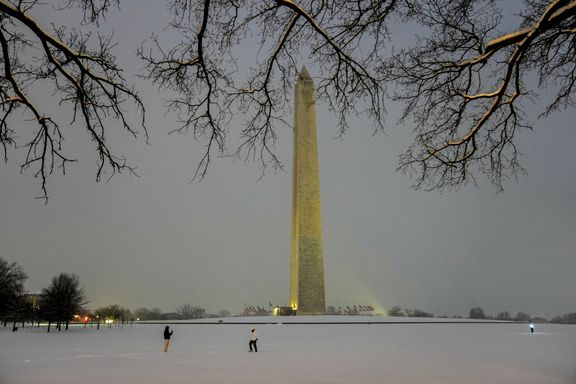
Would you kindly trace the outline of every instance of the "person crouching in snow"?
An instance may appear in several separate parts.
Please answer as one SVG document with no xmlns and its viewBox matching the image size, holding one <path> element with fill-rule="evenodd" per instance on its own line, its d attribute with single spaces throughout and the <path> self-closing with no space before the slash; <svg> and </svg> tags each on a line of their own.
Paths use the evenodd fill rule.
<svg viewBox="0 0 576 384">
<path fill-rule="evenodd" d="M 254 346 L 254 352 L 258 352 L 257 347 L 257 343 L 258 337 L 255 331 L 255 329 L 252 329 L 251 332 L 250 340 L 249 345 L 249 352 L 252 352 Z"/>
<path fill-rule="evenodd" d="M 166 326 L 164 330 L 164 337 L 163 352 L 167 352 L 168 350 L 169 345 L 170 341 L 170 338 L 173 333 L 174 332 L 169 330 L 169 326 Z"/>
</svg>

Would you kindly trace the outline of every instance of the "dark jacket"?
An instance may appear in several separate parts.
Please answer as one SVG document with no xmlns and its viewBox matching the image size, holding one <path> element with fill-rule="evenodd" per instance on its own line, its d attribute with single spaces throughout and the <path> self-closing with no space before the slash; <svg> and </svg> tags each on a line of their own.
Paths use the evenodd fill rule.
<svg viewBox="0 0 576 384">
<path fill-rule="evenodd" d="M 173 331 L 169 331 L 167 326 L 164 331 L 164 339 L 166 340 L 170 340 L 170 338 L 173 333 Z"/>
</svg>

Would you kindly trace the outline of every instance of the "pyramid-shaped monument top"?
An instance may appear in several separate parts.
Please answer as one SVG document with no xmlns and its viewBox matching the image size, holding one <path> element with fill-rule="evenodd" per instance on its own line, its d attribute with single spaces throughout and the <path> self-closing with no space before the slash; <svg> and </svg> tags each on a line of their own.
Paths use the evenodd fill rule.
<svg viewBox="0 0 576 384">
<path fill-rule="evenodd" d="M 299 80 L 302 81 L 312 81 L 312 79 L 305 65 L 303 65 L 299 74 Z"/>
</svg>

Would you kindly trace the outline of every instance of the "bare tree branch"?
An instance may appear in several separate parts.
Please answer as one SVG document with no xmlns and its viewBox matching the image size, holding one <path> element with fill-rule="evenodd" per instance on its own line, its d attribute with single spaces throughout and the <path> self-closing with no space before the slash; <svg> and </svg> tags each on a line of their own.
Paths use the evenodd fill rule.
<svg viewBox="0 0 576 384">
<path fill-rule="evenodd" d="M 94 49 L 88 49 L 90 35 L 74 29 L 67 36 L 64 29 L 56 29 L 52 32 L 47 32 L 27 12 L 36 5 L 36 1 L 11 2 L 6 0 L 0 0 L 0 42 L 2 50 L 3 75 L 0 79 L 2 87 L 0 106 L 0 141 L 4 148 L 5 160 L 7 160 L 7 146 L 12 145 L 17 149 L 14 130 L 8 128 L 8 123 L 18 107 L 23 107 L 25 112 L 32 114 L 37 125 L 35 132 L 23 146 L 26 150 L 26 157 L 21 170 L 34 169 L 34 175 L 41 180 L 42 199 L 47 200 L 48 196 L 46 184 L 49 176 L 59 167 L 64 174 L 67 163 L 75 161 L 63 153 L 64 136 L 58 124 L 45 112 L 41 112 L 40 107 L 30 96 L 35 83 L 49 81 L 62 103 L 70 105 L 74 112 L 74 119 L 81 117 L 83 126 L 87 129 L 96 145 L 99 158 L 96 179 L 100 179 L 108 168 L 113 173 L 125 171 L 134 172 L 124 159 L 112 153 L 108 145 L 105 134 L 108 126 L 116 125 L 113 121 L 120 122 L 121 127 L 134 136 L 139 132 L 129 122 L 122 105 L 130 100 L 141 115 L 140 126 L 147 138 L 147 133 L 144 123 L 144 106 L 136 92 L 128 87 L 111 53 L 113 44 L 110 37 L 98 36 L 98 46 Z M 96 22 L 113 2 L 108 0 L 68 0 L 64 7 L 79 5 L 83 7 L 85 22 Z M 25 63 L 20 60 L 23 51 L 32 47 L 39 48 L 42 55 L 41 60 Z"/>
<path fill-rule="evenodd" d="M 524 121 L 521 102 L 535 94 L 524 84 L 524 78 L 534 70 L 539 71 L 542 85 L 561 80 L 563 85 L 554 102 L 546 110 L 547 114 L 561 106 L 574 105 L 572 75 L 576 70 L 573 50 L 576 1 L 531 1 L 531 6 L 522 17 L 524 21 L 517 31 L 494 37 L 502 16 L 493 1 L 477 1 L 463 0 L 453 1 L 435 0 L 413 10 L 412 18 L 431 29 L 431 37 L 421 40 L 417 47 L 406 49 L 384 63 L 382 70 L 387 80 L 398 82 L 403 90 L 394 96 L 406 103 L 403 120 L 412 119 L 416 122 L 416 141 L 400 159 L 400 169 L 416 177 L 415 188 L 432 189 L 454 188 L 471 181 L 475 183 L 472 166 L 483 172 L 500 191 L 503 187 L 503 181 L 523 170 L 519 163 L 515 135 L 518 130 L 531 127 Z"/>
<path fill-rule="evenodd" d="M 167 109 L 179 118 L 173 133 L 190 134 L 205 145 L 196 168 L 194 179 L 203 180 L 214 157 L 229 156 L 260 162 L 262 169 L 283 167 L 274 150 L 279 130 L 290 128 L 291 95 L 299 69 L 304 62 L 314 75 L 318 98 L 338 117 L 336 131 L 340 136 L 347 132 L 349 117 L 362 114 L 370 117 L 375 133 L 384 130 L 385 100 L 390 96 L 405 104 L 401 120 L 414 126 L 415 141 L 400 158 L 399 169 L 414 176 L 414 187 L 427 190 L 453 188 L 475 181 L 478 174 L 486 176 L 499 191 L 507 179 L 522 173 L 517 145 L 517 132 L 531 128 L 522 109 L 539 94 L 530 83 L 535 74 L 541 88 L 554 89 L 555 95 L 540 114 L 543 118 L 557 111 L 575 106 L 576 64 L 576 0 L 525 0 L 515 15 L 518 25 L 510 31 L 500 3 L 495 0 L 350 0 L 343 1 L 243 0 L 172 0 L 167 4 L 173 18 L 165 32 L 150 37 L 137 51 L 146 68 L 141 76 L 151 80 L 166 95 Z M 97 180 L 106 172 L 133 171 L 122 158 L 111 151 L 105 133 L 114 122 L 132 135 L 138 134 L 123 109 L 128 101 L 142 116 L 140 123 L 145 134 L 144 109 L 139 96 L 125 82 L 111 52 L 113 45 L 110 37 L 98 36 L 94 39 L 77 27 L 68 32 L 59 26 L 48 33 L 29 16 L 29 10 L 38 5 L 36 0 L 0 1 L 0 45 L 2 49 L 0 85 L 0 138 L 6 162 L 10 150 L 21 148 L 13 120 L 18 109 L 33 117 L 35 129 L 23 146 L 28 153 L 22 169 L 34 168 L 34 172 L 42 181 L 43 198 L 47 198 L 46 179 L 57 167 L 63 170 L 70 160 L 63 150 L 63 134 L 58 123 L 31 98 L 30 88 L 37 82 L 49 81 L 61 102 L 73 106 L 74 116 L 90 133 L 99 155 Z M 60 9 L 75 7 L 82 11 L 82 24 L 98 24 L 120 0 L 62 0 Z M 403 22 L 421 32 L 414 44 L 394 43 L 392 31 Z M 22 52 L 34 48 L 41 52 L 42 62 L 25 62 Z"/>
<path fill-rule="evenodd" d="M 201 179 L 205 176 L 213 151 L 220 157 L 229 154 L 225 141 L 232 115 L 242 115 L 246 121 L 238 133 L 239 144 L 233 146 L 232 154 L 247 160 L 260 160 L 263 171 L 269 164 L 275 168 L 283 167 L 274 150 L 277 129 L 291 126 L 286 117 L 291 107 L 289 102 L 296 75 L 302 63 L 301 54 L 307 51 L 311 53 L 305 63 L 317 70 L 316 84 L 319 98 L 326 101 L 339 116 L 339 133 L 345 133 L 348 115 L 360 112 L 359 106 L 370 112 L 377 130 L 383 130 L 384 94 L 380 80 L 376 76 L 375 65 L 387 31 L 385 16 L 391 12 L 396 1 L 367 2 L 363 1 L 346 2 L 343 7 L 329 2 L 295 2 L 287 0 L 259 1 L 206 0 L 199 2 L 183 0 L 172 0 L 170 7 L 174 17 L 170 27 L 185 36 L 184 42 L 165 50 L 158 42 L 158 36 L 152 36 L 148 47 L 141 47 L 139 54 L 146 64 L 146 77 L 152 80 L 163 90 L 173 92 L 179 96 L 168 100 L 168 107 L 179 114 L 181 125 L 176 131 L 183 133 L 191 131 L 195 138 L 205 137 L 207 142 L 204 154 L 198 165 L 195 177 Z M 238 64 L 235 52 L 239 49 L 248 49 L 255 52 L 254 61 L 240 64 L 250 69 L 238 76 L 236 72 Z M 360 43 L 367 31 L 378 36 L 369 45 Z M 360 51 L 368 51 L 368 56 L 359 55 Z"/>
</svg>

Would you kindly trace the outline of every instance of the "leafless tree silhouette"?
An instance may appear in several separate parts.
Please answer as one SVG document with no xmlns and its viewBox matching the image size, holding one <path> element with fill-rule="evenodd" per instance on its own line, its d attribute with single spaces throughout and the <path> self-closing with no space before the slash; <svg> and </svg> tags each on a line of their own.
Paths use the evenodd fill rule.
<svg viewBox="0 0 576 384">
<path fill-rule="evenodd" d="M 0 318 L 4 323 L 8 317 L 14 313 L 17 308 L 19 300 L 24 295 L 24 281 L 28 278 L 21 266 L 14 262 L 10 263 L 1 257 L 0 258 Z"/>
<path fill-rule="evenodd" d="M 383 84 L 375 71 L 384 39 L 388 32 L 385 16 L 392 11 L 395 1 L 295 2 L 287 0 L 255 1 L 173 0 L 169 5 L 174 18 L 170 26 L 183 36 L 181 43 L 168 47 L 159 41 L 158 36 L 152 36 L 152 44 L 144 45 L 138 52 L 147 65 L 146 77 L 153 80 L 160 88 L 175 92 L 176 96 L 169 101 L 169 108 L 179 113 L 181 125 L 175 130 L 179 132 L 192 132 L 195 137 L 207 137 L 207 147 L 198 167 L 196 177 L 203 178 L 213 154 L 222 155 L 228 153 L 225 140 L 233 114 L 245 115 L 246 121 L 240 132 L 241 143 L 233 150 L 234 155 L 261 160 L 263 165 L 282 166 L 273 149 L 277 128 L 291 125 L 285 119 L 290 106 L 292 88 L 300 66 L 298 56 L 308 51 L 307 62 L 316 65 L 321 71 L 315 74 L 318 97 L 326 102 L 339 117 L 339 130 L 345 132 L 348 115 L 365 112 L 369 113 L 377 130 L 383 129 Z M 248 64 L 250 70 L 242 72 L 237 61 L 237 51 L 247 47 L 255 52 L 254 61 Z"/>
<path fill-rule="evenodd" d="M 61 330 L 61 325 L 64 324 L 67 331 L 69 323 L 73 319 L 75 314 L 79 313 L 82 309 L 82 306 L 88 303 L 86 299 L 84 291 L 79 278 L 76 274 L 61 273 L 53 278 L 50 285 L 42 289 L 41 312 L 47 321 L 51 322 L 56 321 L 58 330 Z M 47 332 L 50 332 L 50 324 L 48 324 Z"/>
<path fill-rule="evenodd" d="M 415 120 L 415 141 L 400 160 L 400 169 L 415 176 L 416 188 L 429 189 L 454 188 L 475 180 L 472 170 L 480 170 L 500 191 L 503 187 L 503 181 L 523 170 L 519 162 L 515 137 L 519 130 L 532 127 L 524 118 L 523 101 L 537 95 L 537 89 L 527 81 L 528 76 L 535 75 L 539 78 L 538 88 L 556 88 L 556 96 L 543 112 L 543 117 L 565 107 L 574 107 L 574 88 L 576 77 L 576 1 L 558 0 L 553 1 L 527 0 L 523 9 L 517 10 L 521 25 L 512 33 L 500 34 L 502 14 L 497 2 L 488 0 L 436 0 L 415 2 L 407 17 L 431 30 L 430 36 L 420 39 L 416 47 L 401 50 L 397 55 L 386 60 L 382 68 L 386 80 L 399 83 L 400 90 L 395 96 L 406 104 L 403 119 Z"/>
<path fill-rule="evenodd" d="M 167 95 L 167 108 L 180 118 L 175 132 L 188 133 L 207 144 L 196 169 L 196 178 L 203 179 L 214 156 L 230 155 L 260 161 L 265 166 L 281 167 L 274 148 L 278 128 L 289 127 L 290 96 L 303 58 L 313 68 L 318 98 L 338 116 L 338 133 L 343 134 L 348 128 L 348 117 L 360 114 L 369 115 L 375 133 L 384 129 L 385 102 L 388 96 L 405 103 L 402 121 L 414 126 L 415 141 L 400 158 L 399 169 L 412 175 L 415 187 L 427 190 L 453 188 L 475 181 L 478 172 L 487 176 L 499 191 L 505 180 L 522 172 L 517 145 L 517 131 L 532 128 L 522 109 L 545 87 L 556 93 L 554 99 L 542 110 L 542 117 L 574 105 L 574 85 L 576 77 L 576 0 L 526 0 L 512 4 L 495 0 L 355 0 L 344 1 L 238 0 L 172 0 L 167 4 L 173 20 L 166 29 L 181 36 L 180 41 L 166 40 L 162 32 L 143 43 L 137 53 L 146 66 L 142 76 L 154 82 Z M 27 144 L 28 156 L 23 168 L 36 167 L 46 197 L 45 178 L 57 166 L 64 168 L 69 160 L 61 150 L 63 137 L 57 124 L 27 96 L 26 89 L 34 81 L 49 80 L 63 102 L 72 104 L 96 143 L 100 156 L 98 179 L 107 165 L 115 172 L 127 169 L 126 162 L 110 152 L 103 132 L 110 118 L 117 119 L 128 132 L 137 133 L 127 121 L 123 106 L 129 99 L 142 114 L 144 106 L 136 93 L 127 86 L 110 52 L 111 39 L 100 37 L 97 49 L 88 50 L 89 37 L 74 29 L 67 33 L 58 27 L 49 35 L 28 16 L 27 9 L 35 5 L 35 1 L 0 1 L 2 59 L 0 141 L 5 149 L 14 143 L 14 129 L 9 119 L 18 106 L 33 114 L 38 130 Z M 67 0 L 62 7 L 82 7 L 85 23 L 97 23 L 118 0 Z M 390 38 L 399 24 L 413 25 L 418 34 L 413 45 Z M 42 61 L 26 62 L 20 52 L 30 46 L 41 47 Z M 253 53 L 251 62 L 238 61 L 240 49 Z M 243 127 L 231 127 L 233 115 L 245 118 Z M 503 7 L 518 7 L 514 18 L 504 16 Z M 229 145 L 232 131 L 241 141 Z"/>
<path fill-rule="evenodd" d="M 127 85 L 111 51 L 113 43 L 110 37 L 99 35 L 94 40 L 90 33 L 84 33 L 81 28 L 66 28 L 62 26 L 52 26 L 51 32 L 38 24 L 30 15 L 31 9 L 37 5 L 37 1 L 16 1 L 0 0 L 0 45 L 1 49 L 0 64 L 3 68 L 0 74 L 0 140 L 6 162 L 9 145 L 27 152 L 21 170 L 30 169 L 41 181 L 42 198 L 47 201 L 46 179 L 58 168 L 65 172 L 67 163 L 75 161 L 66 155 L 63 146 L 65 139 L 59 124 L 52 116 L 54 111 L 46 111 L 34 95 L 33 89 L 37 84 L 48 85 L 61 104 L 71 105 L 74 112 L 73 121 L 79 120 L 88 131 L 95 144 L 99 157 L 96 177 L 98 181 L 109 168 L 111 174 L 124 171 L 134 171 L 126 162 L 124 158 L 112 152 L 106 139 L 106 131 L 118 124 L 134 136 L 139 131 L 129 123 L 124 105 L 130 102 L 141 115 L 141 130 L 146 134 L 144 123 L 144 107 L 137 93 Z M 76 6 L 82 8 L 84 24 L 97 23 L 110 7 L 117 4 L 119 0 L 68 0 L 63 2 L 60 9 Z M 35 127 L 29 137 L 24 137 L 23 125 L 31 125 Z M 16 113 L 19 108 L 24 110 L 22 114 Z M 14 121 L 23 116 L 20 123 Z"/>
<path fill-rule="evenodd" d="M 276 166 L 280 164 L 274 153 L 275 129 L 286 122 L 286 106 L 298 68 L 298 56 L 304 52 L 319 71 L 316 75 L 318 95 L 339 117 L 339 129 L 342 134 L 348 127 L 347 117 L 368 112 L 377 131 L 383 128 L 385 90 L 396 84 L 397 93 L 389 95 L 406 104 L 402 120 L 415 125 L 415 142 L 400 159 L 399 170 L 413 174 L 416 189 L 438 189 L 453 188 L 475 180 L 474 170 L 484 173 L 498 189 L 502 189 L 502 182 L 522 171 L 514 138 L 518 130 L 531 127 L 523 118 L 522 102 L 538 93 L 524 81 L 536 72 L 540 81 L 538 87 L 556 86 L 556 99 L 544 110 L 543 115 L 574 105 L 576 0 L 527 0 L 517 12 L 519 24 L 511 33 L 503 33 L 502 3 L 492 0 L 447 0 L 303 1 L 173 0 L 169 6 L 175 19 L 170 26 L 184 35 L 182 42 L 167 48 L 153 36 L 154 47 L 138 51 L 148 66 L 146 75 L 162 88 L 176 92 L 168 105 L 180 114 L 181 126 L 175 130 L 209 138 L 206 151 L 198 169 L 199 177 L 204 176 L 213 152 L 225 154 L 229 120 L 234 113 L 241 113 L 247 121 L 241 132 L 242 144 L 234 151 Z M 389 35 L 397 23 L 410 23 L 423 33 L 414 46 L 390 47 Z M 245 46 L 247 40 L 253 44 L 257 53 L 246 76 L 237 75 L 235 52 Z"/>
</svg>

